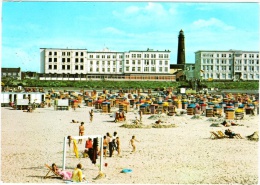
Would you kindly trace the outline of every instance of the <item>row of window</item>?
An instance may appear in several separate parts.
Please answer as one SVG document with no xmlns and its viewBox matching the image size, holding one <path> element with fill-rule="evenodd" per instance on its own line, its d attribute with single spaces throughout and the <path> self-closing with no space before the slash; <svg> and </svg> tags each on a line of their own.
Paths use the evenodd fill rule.
<svg viewBox="0 0 260 185">
<path fill-rule="evenodd" d="M 229 60 L 223 59 L 215 59 L 217 60 L 209 59 L 203 59 L 202 64 L 213 64 L 215 60 L 216 65 L 217 64 L 232 64 L 232 61 L 234 60 L 230 59 Z M 259 60 L 258 59 L 256 60 L 245 60 L 247 59 L 243 60 L 243 64 L 259 64 Z M 237 59 L 236 61 L 235 59 L 235 64 L 242 64 L 242 59 Z"/>
<path fill-rule="evenodd" d="M 214 56 L 218 57 L 227 58 L 231 58 L 232 56 L 232 54 L 218 54 L 214 55 L 213 53 L 204 53 L 203 52 L 202 57 L 212 57 L 213 59 Z M 244 54 L 243 57 L 246 58 L 259 58 L 259 54 Z"/>
<path fill-rule="evenodd" d="M 207 70 L 211 71 L 216 70 L 224 70 L 231 71 L 232 69 L 232 67 L 230 66 L 213 66 L 215 67 L 211 66 L 202 66 L 202 68 L 204 71 Z M 259 71 L 259 66 L 235 66 L 234 70 L 235 69 L 237 71 L 241 71 L 242 69 L 246 71 L 248 70 L 249 71 L 255 71 L 253 70 Z"/>
<path fill-rule="evenodd" d="M 94 68 L 90 67 L 90 72 L 116 72 L 116 68 Z M 126 72 L 141 72 L 141 67 L 126 67 Z M 145 67 L 143 68 L 144 72 L 156 72 L 156 68 L 154 67 Z M 84 66 L 82 65 L 75 65 L 74 68 L 74 70 L 84 70 Z M 63 70 L 70 70 L 71 68 L 71 66 L 69 65 L 62 65 L 61 68 Z M 57 70 L 58 65 L 49 65 L 48 69 L 50 70 L 55 69 L 53 70 Z M 168 67 L 162 68 L 164 67 L 159 67 L 159 72 L 168 72 Z M 119 68 L 119 72 L 122 72 L 122 68 Z"/>
<path fill-rule="evenodd" d="M 224 74 L 216 74 L 214 75 L 214 79 L 233 79 L 233 75 L 231 74 L 226 74 L 222 73 Z M 256 75 L 252 74 L 243 74 L 242 78 L 245 79 L 259 79 L 259 74 L 254 74 Z M 210 74 L 204 74 L 203 77 L 204 79 L 213 78 L 213 74 L 212 73 Z"/>
<path fill-rule="evenodd" d="M 91 54 L 90 53 L 89 58 L 106 58 L 110 59 L 111 58 L 115 59 L 117 58 L 117 55 L 113 54 L 108 55 L 100 54 L 102 55 L 98 54 Z M 169 58 L 169 54 L 143 54 L 144 58 L 167 58 L 167 59 Z M 130 54 L 125 54 L 125 58 L 129 58 L 131 55 L 131 58 L 142 58 L 142 54 L 134 54 L 128 55 Z M 62 52 L 62 56 L 71 56 L 71 52 Z M 75 56 L 84 56 L 84 52 L 75 52 Z M 51 55 L 57 56 L 57 52 L 49 51 L 49 56 L 53 56 Z M 119 58 L 123 58 L 123 55 L 121 54 L 119 55 L 118 56 Z"/>
</svg>

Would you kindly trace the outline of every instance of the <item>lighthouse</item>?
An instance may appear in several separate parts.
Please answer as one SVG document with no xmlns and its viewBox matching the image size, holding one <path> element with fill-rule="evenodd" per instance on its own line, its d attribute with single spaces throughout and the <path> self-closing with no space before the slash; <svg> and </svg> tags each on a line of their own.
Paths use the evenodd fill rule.
<svg viewBox="0 0 260 185">
<path fill-rule="evenodd" d="M 184 65 L 185 63 L 185 39 L 183 30 L 181 29 L 179 33 L 178 40 L 178 47 L 177 60 L 177 64 L 181 64 Z"/>
</svg>

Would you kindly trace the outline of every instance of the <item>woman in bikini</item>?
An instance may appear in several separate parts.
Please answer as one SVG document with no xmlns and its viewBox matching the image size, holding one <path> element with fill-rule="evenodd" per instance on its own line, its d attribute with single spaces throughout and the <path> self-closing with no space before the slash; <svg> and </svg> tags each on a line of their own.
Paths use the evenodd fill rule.
<svg viewBox="0 0 260 185">
<path fill-rule="evenodd" d="M 81 125 L 79 127 L 79 136 L 83 136 L 84 134 L 84 130 L 85 130 L 84 126 L 84 122 L 81 122 Z M 79 139 L 78 143 L 81 144 L 82 143 L 82 139 Z"/>
<path fill-rule="evenodd" d="M 106 158 L 107 151 L 108 143 L 106 136 L 104 136 L 103 139 L 103 154 L 105 157 Z"/>
</svg>

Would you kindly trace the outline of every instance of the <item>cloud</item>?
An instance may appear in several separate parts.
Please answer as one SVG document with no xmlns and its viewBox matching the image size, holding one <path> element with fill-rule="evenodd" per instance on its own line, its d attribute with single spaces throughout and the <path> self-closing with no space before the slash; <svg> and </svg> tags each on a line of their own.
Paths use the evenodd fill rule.
<svg viewBox="0 0 260 185">
<path fill-rule="evenodd" d="M 192 25 L 195 28 L 201 29 L 202 28 L 219 28 L 225 30 L 233 30 L 236 28 L 232 26 L 230 26 L 226 24 L 220 20 L 215 18 L 210 18 L 209 20 L 205 20 L 201 19 L 198 20 L 193 22 Z"/>
<path fill-rule="evenodd" d="M 108 34 L 125 35 L 123 34 L 126 34 L 122 31 L 116 28 L 112 27 L 107 27 L 103 29 L 102 28 L 102 32 Z"/>
</svg>

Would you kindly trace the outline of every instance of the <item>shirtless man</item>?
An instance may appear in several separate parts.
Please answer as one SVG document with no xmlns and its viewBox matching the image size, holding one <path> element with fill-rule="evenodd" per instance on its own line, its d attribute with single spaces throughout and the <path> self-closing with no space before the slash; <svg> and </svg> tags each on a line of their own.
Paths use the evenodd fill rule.
<svg viewBox="0 0 260 185">
<path fill-rule="evenodd" d="M 79 127 L 79 136 L 83 136 L 84 134 L 84 130 L 85 130 L 84 126 L 84 122 L 81 122 L 81 125 Z M 78 143 L 81 144 L 82 143 L 82 139 L 79 139 Z"/>
<path fill-rule="evenodd" d="M 133 149 L 132 153 L 133 151 L 134 153 L 136 149 L 135 142 L 135 141 L 140 142 L 134 138 L 136 137 L 134 136 L 132 136 L 132 138 L 129 143 L 130 144 L 132 145 Z"/>
<path fill-rule="evenodd" d="M 140 119 L 140 123 L 142 120 L 142 115 L 143 115 L 142 111 L 139 111 Z"/>
<path fill-rule="evenodd" d="M 120 153 L 120 149 L 121 151 L 120 146 L 120 141 L 119 137 L 116 137 L 116 142 L 118 155 L 119 157 Z"/>
<path fill-rule="evenodd" d="M 108 143 L 106 136 L 104 136 L 103 139 L 103 154 L 105 157 L 105 159 L 107 155 Z"/>
</svg>

